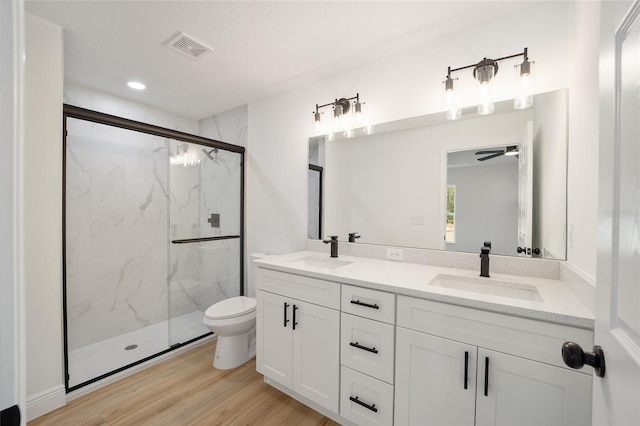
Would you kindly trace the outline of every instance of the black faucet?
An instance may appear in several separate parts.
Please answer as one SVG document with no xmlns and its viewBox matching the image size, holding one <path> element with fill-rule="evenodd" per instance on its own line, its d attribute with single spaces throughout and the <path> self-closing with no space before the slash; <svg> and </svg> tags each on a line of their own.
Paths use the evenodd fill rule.
<svg viewBox="0 0 640 426">
<path fill-rule="evenodd" d="M 331 244 L 331 253 L 330 257 L 335 258 L 339 257 L 338 256 L 338 236 L 330 236 L 330 240 L 324 240 L 322 241 L 326 244 Z"/>
<path fill-rule="evenodd" d="M 481 247 L 480 260 L 481 258 L 480 275 L 482 277 L 490 277 L 489 272 L 489 255 L 491 248 L 491 241 L 485 241 L 483 247 Z"/>
<path fill-rule="evenodd" d="M 356 242 L 355 240 L 362 237 L 355 232 L 353 233 L 349 233 L 349 236 L 348 241 L 351 242 Z"/>
</svg>

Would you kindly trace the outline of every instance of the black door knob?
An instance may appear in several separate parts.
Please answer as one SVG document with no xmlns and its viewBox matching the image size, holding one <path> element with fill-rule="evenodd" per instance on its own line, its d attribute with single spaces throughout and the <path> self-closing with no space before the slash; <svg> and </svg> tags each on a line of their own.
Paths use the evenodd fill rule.
<svg viewBox="0 0 640 426">
<path fill-rule="evenodd" d="M 562 357 L 565 364 L 570 367 L 576 369 L 581 369 L 585 364 L 593 367 L 597 376 L 604 377 L 605 373 L 605 363 L 604 352 L 600 346 L 594 346 L 593 351 L 585 353 L 579 344 L 572 342 L 565 342 L 562 347 Z"/>
</svg>

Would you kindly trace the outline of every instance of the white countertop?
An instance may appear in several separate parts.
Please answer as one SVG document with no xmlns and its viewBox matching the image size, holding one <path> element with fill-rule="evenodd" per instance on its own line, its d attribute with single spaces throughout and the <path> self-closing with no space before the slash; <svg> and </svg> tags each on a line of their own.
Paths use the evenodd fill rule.
<svg viewBox="0 0 640 426">
<path fill-rule="evenodd" d="M 410 296 L 505 314 L 518 316 L 589 329 L 593 329 L 594 323 L 593 314 L 580 302 L 563 281 L 503 274 L 493 274 L 486 280 L 505 281 L 537 288 L 541 301 L 530 301 L 484 293 L 436 286 L 427 284 L 440 274 L 462 277 L 479 277 L 479 271 L 443 267 L 351 256 L 340 256 L 335 260 L 352 262 L 336 269 L 306 265 L 295 260 L 310 257 L 330 261 L 330 256 L 326 253 L 304 251 L 281 255 L 273 255 L 253 261 L 261 267 L 290 273 Z"/>
</svg>

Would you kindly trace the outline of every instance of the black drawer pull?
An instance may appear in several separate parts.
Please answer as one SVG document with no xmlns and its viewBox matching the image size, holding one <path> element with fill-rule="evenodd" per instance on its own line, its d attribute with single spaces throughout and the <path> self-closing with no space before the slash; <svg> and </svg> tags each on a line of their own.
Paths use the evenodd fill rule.
<svg viewBox="0 0 640 426">
<path fill-rule="evenodd" d="M 468 370 L 469 352 L 467 351 L 465 351 L 465 360 L 464 379 L 464 389 L 467 390 L 468 388 Z"/>
<path fill-rule="evenodd" d="M 354 397 L 350 396 L 350 400 L 374 412 L 378 412 L 378 410 L 375 406 L 375 404 L 370 405 L 363 402 L 358 399 L 360 397 Z"/>
<path fill-rule="evenodd" d="M 373 348 L 366 347 L 358 344 L 358 342 L 352 343 L 354 342 L 349 342 L 350 346 L 370 352 L 377 354 L 378 352 L 378 351 L 375 347 Z"/>
<path fill-rule="evenodd" d="M 286 329 L 287 323 L 290 321 L 287 318 L 287 309 L 289 305 L 287 302 L 284 302 L 284 323 L 283 325 Z"/>
<path fill-rule="evenodd" d="M 488 396 L 488 392 L 489 374 L 489 358 L 487 357 L 485 357 L 485 375 L 484 392 L 484 396 Z"/>
<path fill-rule="evenodd" d="M 380 307 L 376 304 L 370 304 L 362 302 L 361 302 L 358 300 L 351 300 L 351 302 L 350 303 L 374 309 L 380 309 Z"/>
<path fill-rule="evenodd" d="M 293 324 L 292 329 L 294 330 L 296 329 L 296 325 L 298 324 L 296 320 L 296 312 L 298 308 L 294 303 L 293 308 Z"/>
</svg>

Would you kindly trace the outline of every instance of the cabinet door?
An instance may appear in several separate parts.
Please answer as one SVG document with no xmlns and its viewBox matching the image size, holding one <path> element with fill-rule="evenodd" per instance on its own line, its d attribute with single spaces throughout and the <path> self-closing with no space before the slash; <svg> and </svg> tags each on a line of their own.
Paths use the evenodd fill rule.
<svg viewBox="0 0 640 426">
<path fill-rule="evenodd" d="M 293 307 L 295 312 L 292 316 L 292 324 L 295 324 L 293 335 L 293 390 L 314 402 L 338 414 L 339 396 L 339 370 L 340 366 L 339 355 L 339 311 L 299 301 L 293 300 Z"/>
<path fill-rule="evenodd" d="M 256 321 L 257 332 L 256 341 L 256 367 L 257 371 L 275 381 L 290 388 L 292 384 L 292 323 L 291 318 L 293 301 L 282 296 L 259 290 L 257 294 Z M 288 320 L 285 325 L 285 314 Z"/>
<path fill-rule="evenodd" d="M 397 327 L 396 332 L 396 370 L 395 393 L 395 425 L 473 425 L 475 413 L 477 347 L 422 333 Z"/>
<path fill-rule="evenodd" d="M 476 425 L 507 425 L 511 426 L 522 425 L 584 425 L 591 424 L 591 376 L 580 372 L 576 372 L 549 365 L 480 348 L 478 352 L 478 372 Z"/>
</svg>

